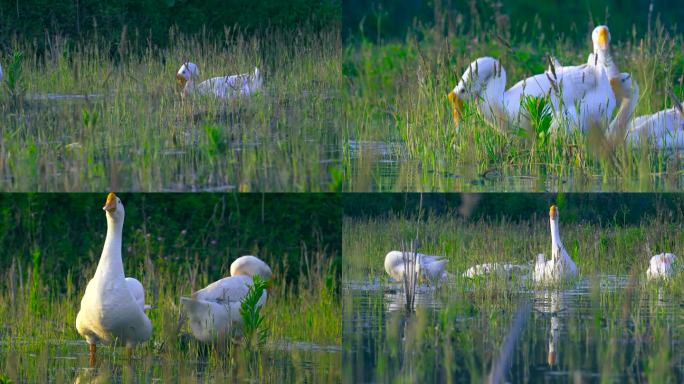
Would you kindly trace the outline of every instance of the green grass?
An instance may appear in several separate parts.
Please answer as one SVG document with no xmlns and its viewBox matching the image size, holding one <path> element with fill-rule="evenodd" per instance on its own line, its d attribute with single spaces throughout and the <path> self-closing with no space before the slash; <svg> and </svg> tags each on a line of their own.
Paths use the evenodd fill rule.
<svg viewBox="0 0 684 384">
<path fill-rule="evenodd" d="M 86 42 L 75 42 L 63 36 L 49 36 L 49 48 L 41 52 L 32 41 L 12 40 L 10 52 L 22 53 L 23 58 L 17 66 L 17 57 L 10 53 L 0 55 L 7 73 L 0 91 L 0 189 L 11 191 L 100 191 L 110 189 L 137 191 L 194 190 L 326 191 L 339 188 L 339 177 L 331 177 L 331 169 L 338 167 L 339 117 L 340 48 L 339 37 L 336 33 L 301 30 L 289 32 L 270 31 L 251 35 L 227 28 L 224 36 L 184 35 L 172 28 L 169 32 L 169 48 L 132 45 L 125 29 L 118 44 L 107 43 L 96 35 Z M 182 100 L 175 79 L 176 71 L 186 59 L 198 63 L 201 79 L 247 72 L 258 66 L 264 77 L 264 91 L 252 97 L 225 101 L 209 99 Z M 91 95 L 84 99 L 68 100 L 45 100 L 47 94 Z"/>
<path fill-rule="evenodd" d="M 553 55 L 566 65 L 585 63 L 591 49 L 589 32 L 585 44 L 579 46 L 562 37 L 550 38 L 541 32 L 541 25 L 534 23 L 513 30 L 507 26 L 491 25 L 475 32 L 447 23 L 436 27 L 414 26 L 403 41 L 388 41 L 375 44 L 363 39 L 345 46 L 343 68 L 348 97 L 344 100 L 348 121 L 344 130 L 344 141 L 364 142 L 373 141 L 400 145 L 398 149 L 384 155 L 372 150 L 353 151 L 346 147 L 343 153 L 347 190 L 432 191 L 499 189 L 538 190 L 545 184 L 561 190 L 611 190 L 648 191 L 678 188 L 681 171 L 679 156 L 642 145 L 636 148 L 622 144 L 605 145 L 601 136 L 561 132 L 544 135 L 515 128 L 504 132 L 487 125 L 472 105 L 467 106 L 460 130 L 453 123 L 447 95 L 455 86 L 469 63 L 482 56 L 492 56 L 500 60 L 507 73 L 507 88 L 526 77 L 543 72 L 547 66 L 546 54 Z M 670 108 L 672 103 L 668 96 L 668 88 L 681 97 L 683 91 L 684 56 L 681 51 L 682 34 L 667 31 L 659 22 L 645 35 L 612 35 L 611 49 L 620 71 L 632 73 L 640 88 L 640 98 L 634 115 L 638 116 Z M 511 186 L 489 183 L 480 176 L 493 170 L 505 177 L 521 178 Z M 379 160 L 395 161 L 389 170 Z M 525 177 L 541 181 L 526 184 Z"/>
</svg>

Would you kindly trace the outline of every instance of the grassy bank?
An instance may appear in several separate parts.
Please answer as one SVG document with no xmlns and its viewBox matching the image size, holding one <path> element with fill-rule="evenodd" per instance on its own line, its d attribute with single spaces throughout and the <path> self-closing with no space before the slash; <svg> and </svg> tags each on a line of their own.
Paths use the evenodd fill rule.
<svg viewBox="0 0 684 384">
<path fill-rule="evenodd" d="M 343 74 L 348 95 L 344 103 L 349 118 L 344 130 L 344 139 L 348 144 L 342 157 L 347 172 L 346 188 L 353 191 L 376 190 L 471 190 L 490 189 L 617 190 L 644 191 L 676 189 L 682 185 L 680 155 L 642 145 L 635 148 L 624 144 L 606 145 L 601 136 L 562 132 L 514 130 L 503 132 L 488 125 L 474 108 L 467 108 L 460 130 L 453 123 L 447 93 L 454 88 L 468 64 L 480 56 L 493 56 L 500 60 L 507 73 L 507 88 L 526 77 L 543 72 L 547 66 L 546 55 L 553 55 L 566 65 L 584 64 L 591 50 L 590 27 L 576 28 L 586 44 L 575 44 L 576 39 L 546 34 L 539 18 L 512 25 L 504 14 L 497 13 L 496 17 L 476 27 L 441 15 L 434 27 L 416 23 L 403 40 L 372 42 L 359 38 L 344 48 Z M 680 98 L 683 93 L 684 55 L 681 50 L 682 34 L 666 30 L 652 15 L 646 34 L 612 35 L 611 45 L 614 57 L 621 71 L 630 73 L 639 85 L 641 92 L 635 115 L 649 114 L 673 106 L 666 92 L 671 88 Z M 504 184 L 507 177 L 522 178 L 513 185 Z M 359 143 L 380 143 L 364 148 Z M 394 164 L 388 172 L 387 162 Z"/>
<path fill-rule="evenodd" d="M 248 35 L 228 28 L 221 37 L 204 33 L 185 35 L 170 29 L 168 49 L 142 43 L 133 46 L 132 32 L 124 29 L 118 42 L 109 42 L 94 35 L 89 42 L 75 42 L 59 35 L 49 37 L 49 49 L 42 51 L 36 42 L 12 40 L 11 50 L 0 57 L 6 74 L 0 92 L 0 189 L 15 191 L 99 191 L 107 189 L 137 191 L 218 190 L 303 191 L 338 190 L 340 181 L 330 175 L 338 165 L 339 115 L 338 105 L 340 70 L 340 41 L 337 32 L 312 32 L 304 29 L 288 32 L 269 31 Z M 223 101 L 208 99 L 182 100 L 175 81 L 176 72 L 185 60 L 198 63 L 201 79 L 250 72 L 258 65 L 264 77 L 264 90 L 253 97 Z M 23 58 L 12 71 L 13 52 L 23 52 Z M 11 71 L 16 74 L 16 81 L 9 82 Z"/>
</svg>

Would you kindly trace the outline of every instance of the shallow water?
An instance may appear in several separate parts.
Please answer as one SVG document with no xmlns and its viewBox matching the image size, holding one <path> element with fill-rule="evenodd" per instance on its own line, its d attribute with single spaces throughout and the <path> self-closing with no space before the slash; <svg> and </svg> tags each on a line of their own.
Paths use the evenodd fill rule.
<svg viewBox="0 0 684 384">
<path fill-rule="evenodd" d="M 680 191 L 684 186 L 684 167 L 678 167 L 678 172 L 666 173 L 652 173 L 641 179 L 636 179 L 617 177 L 605 177 L 599 174 L 593 175 L 575 175 L 571 172 L 559 178 L 549 167 L 539 165 L 532 171 L 505 165 L 478 170 L 478 165 L 461 165 L 457 167 L 450 167 L 445 164 L 427 164 L 410 158 L 402 142 L 365 141 L 350 140 L 346 144 L 346 160 L 350 165 L 353 182 L 346 188 L 355 191 L 441 191 L 478 192 L 483 191 L 504 192 L 659 192 Z M 673 158 L 673 153 L 667 153 L 665 158 Z"/>
<path fill-rule="evenodd" d="M 0 372 L 15 383 L 69 382 L 78 383 L 90 382 L 99 383 L 147 383 L 152 382 L 173 383 L 246 382 L 276 381 L 281 382 L 339 382 L 341 378 L 340 364 L 341 358 L 341 347 L 298 342 L 280 342 L 267 345 L 260 355 L 248 355 L 235 350 L 232 355 L 224 353 L 217 357 L 222 360 L 222 367 L 210 359 L 218 358 L 199 355 L 196 359 L 173 359 L 162 352 L 152 353 L 138 349 L 131 358 L 124 357 L 123 348 L 98 347 L 96 364 L 91 369 L 88 362 L 88 347 L 84 341 L 49 341 L 40 347 L 40 352 L 26 352 L 26 342 L 15 340 L 12 345 L 0 345 Z"/>
<path fill-rule="evenodd" d="M 533 290 L 522 284 L 497 281 L 498 288 L 485 287 L 489 282 L 474 283 L 458 281 L 436 290 L 420 286 L 416 300 L 416 310 L 409 314 L 404 308 L 403 292 L 400 285 L 361 281 L 349 282 L 344 286 L 343 331 L 345 382 L 479 382 L 489 377 L 490 373 L 501 367 L 502 378 L 509 382 L 623 382 L 627 381 L 680 382 L 684 379 L 684 351 L 681 347 L 684 337 L 681 298 L 669 298 L 666 291 L 624 276 L 602 275 L 596 278 L 583 279 L 573 286 L 562 290 Z"/>
</svg>

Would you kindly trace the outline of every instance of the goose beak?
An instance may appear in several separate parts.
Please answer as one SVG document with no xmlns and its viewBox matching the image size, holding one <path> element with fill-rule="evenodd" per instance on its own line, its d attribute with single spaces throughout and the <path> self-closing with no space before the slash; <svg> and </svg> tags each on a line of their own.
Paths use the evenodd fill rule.
<svg viewBox="0 0 684 384">
<path fill-rule="evenodd" d="M 108 212 L 112 212 L 116 210 L 116 196 L 112 191 L 108 196 L 105 204 L 102 209 Z"/>
<path fill-rule="evenodd" d="M 552 205 L 550 208 L 549 214 L 551 219 L 556 219 L 558 215 L 557 208 L 555 205 Z"/>
<path fill-rule="evenodd" d="M 178 85 L 182 88 L 184 88 L 186 83 L 187 83 L 187 79 L 181 75 L 179 74 L 177 74 L 176 77 Z"/>
<path fill-rule="evenodd" d="M 463 110 L 464 104 L 463 100 L 453 91 L 448 94 L 448 98 L 452 105 L 452 111 L 454 123 L 457 125 L 459 124 L 461 114 Z"/>
<path fill-rule="evenodd" d="M 547 361 L 549 366 L 553 366 L 555 364 L 556 360 L 556 355 L 555 351 L 549 351 L 547 358 Z"/>
<path fill-rule="evenodd" d="M 608 42 L 608 30 L 605 28 L 601 28 L 598 33 L 598 44 L 600 48 L 604 50 L 607 48 Z"/>
</svg>

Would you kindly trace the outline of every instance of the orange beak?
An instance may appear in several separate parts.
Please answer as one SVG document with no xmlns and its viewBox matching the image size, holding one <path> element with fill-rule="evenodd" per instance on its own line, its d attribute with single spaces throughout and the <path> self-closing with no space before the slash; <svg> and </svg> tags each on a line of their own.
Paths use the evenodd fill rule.
<svg viewBox="0 0 684 384">
<path fill-rule="evenodd" d="M 556 218 L 558 214 L 556 205 L 552 205 L 550 208 L 549 214 L 551 219 L 555 219 Z"/>
<path fill-rule="evenodd" d="M 176 77 L 178 85 L 182 88 L 184 88 L 186 83 L 187 83 L 187 79 L 181 75 L 179 74 L 177 74 Z"/>
<path fill-rule="evenodd" d="M 602 49 L 606 49 L 608 44 L 608 32 L 606 28 L 602 28 L 599 30 L 598 39 L 598 43 L 600 48 Z"/>
<path fill-rule="evenodd" d="M 555 364 L 556 360 L 556 353 L 552 351 L 549 351 L 547 358 L 547 361 L 549 366 L 553 366 Z"/>
<path fill-rule="evenodd" d="M 116 200 L 116 196 L 112 191 L 108 196 L 105 204 L 102 209 L 108 212 L 112 212 L 116 210 L 116 205 L 117 207 Z"/>
<path fill-rule="evenodd" d="M 455 92 L 451 91 L 448 95 L 448 99 L 452 104 L 452 112 L 454 123 L 458 126 L 460 119 L 464 106 L 464 102 Z"/>
</svg>

